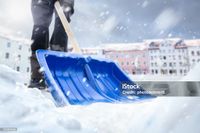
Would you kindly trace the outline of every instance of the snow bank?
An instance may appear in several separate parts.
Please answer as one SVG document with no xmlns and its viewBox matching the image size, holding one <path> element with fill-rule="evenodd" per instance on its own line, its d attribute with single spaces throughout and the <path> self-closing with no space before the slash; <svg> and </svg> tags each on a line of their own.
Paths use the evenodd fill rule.
<svg viewBox="0 0 200 133">
<path fill-rule="evenodd" d="M 10 69 L 0 69 L 0 127 L 17 127 L 18 132 L 27 133 L 27 132 L 31 133 L 42 132 L 47 133 L 64 132 L 75 133 L 79 132 L 84 133 L 132 133 L 147 133 L 151 132 L 156 133 L 186 133 L 190 132 L 195 133 L 200 133 L 199 121 L 200 115 L 200 98 L 175 98 L 177 97 L 169 98 L 157 98 L 150 101 L 131 104 L 110 104 L 100 103 L 87 106 L 70 106 L 62 108 L 56 108 L 51 100 L 47 95 L 36 89 L 29 89 L 20 83 L 19 77 L 17 77 L 17 73 L 14 74 Z"/>
<path fill-rule="evenodd" d="M 199 69 L 200 67 L 200 63 L 199 63 L 197 64 L 196 64 L 194 68 L 190 70 L 188 74 L 184 77 L 183 77 L 182 81 L 200 81 L 200 69 Z"/>
<path fill-rule="evenodd" d="M 5 65 L 0 65 L 0 78 L 8 82 L 12 82 L 13 83 L 22 81 L 25 79 L 19 74 L 21 73 L 17 72 Z"/>
</svg>

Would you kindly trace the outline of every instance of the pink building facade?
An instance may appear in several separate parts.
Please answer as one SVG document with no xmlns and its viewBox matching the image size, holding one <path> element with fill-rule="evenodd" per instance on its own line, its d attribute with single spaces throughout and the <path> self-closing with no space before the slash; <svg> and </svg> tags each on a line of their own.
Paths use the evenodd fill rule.
<svg viewBox="0 0 200 133">
<path fill-rule="evenodd" d="M 130 45 L 126 48 L 121 48 L 117 47 L 116 49 L 106 49 L 106 47 L 103 51 L 103 53 L 105 57 L 110 59 L 114 61 L 126 72 L 130 74 L 145 74 L 149 73 L 149 69 L 148 54 L 147 49 L 139 47 L 136 46 L 138 45 Z M 143 46 L 145 45 L 143 44 L 142 44 Z M 123 45 L 122 45 L 123 47 L 125 46 Z"/>
</svg>

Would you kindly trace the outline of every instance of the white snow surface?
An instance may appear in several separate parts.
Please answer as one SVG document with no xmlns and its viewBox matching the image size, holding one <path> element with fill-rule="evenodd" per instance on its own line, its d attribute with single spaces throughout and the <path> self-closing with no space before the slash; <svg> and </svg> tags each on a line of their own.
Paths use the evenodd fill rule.
<svg viewBox="0 0 200 133">
<path fill-rule="evenodd" d="M 57 108 L 48 96 L 37 89 L 29 89 L 22 84 L 23 77 L 20 77 L 20 74 L 4 66 L 0 66 L 0 127 L 16 127 L 18 132 L 23 133 L 80 133 L 144 133 L 199 133 L 200 131 L 200 98 L 184 97 L 168 97 L 156 98 L 149 101 L 140 102 L 128 104 L 109 104 L 101 103 L 84 106 L 69 106 L 61 108 Z"/>
<path fill-rule="evenodd" d="M 199 63 L 197 64 L 196 64 L 194 68 L 190 70 L 188 74 L 186 76 L 182 78 L 182 81 L 198 81 L 199 83 L 200 79 L 200 68 L 199 70 L 200 66 L 200 63 Z"/>
</svg>

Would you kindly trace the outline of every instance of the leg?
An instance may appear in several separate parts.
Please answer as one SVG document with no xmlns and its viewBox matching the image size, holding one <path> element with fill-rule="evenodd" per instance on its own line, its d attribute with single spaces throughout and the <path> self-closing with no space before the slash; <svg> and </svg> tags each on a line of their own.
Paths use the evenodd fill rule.
<svg viewBox="0 0 200 133">
<path fill-rule="evenodd" d="M 34 21 L 34 25 L 32 33 L 32 38 L 33 42 L 31 46 L 32 54 L 30 58 L 31 66 L 31 82 L 35 81 L 37 82 L 41 80 L 42 79 L 42 75 L 43 74 L 39 73 L 39 64 L 36 58 L 35 51 L 39 49 L 46 49 L 48 48 L 49 38 L 49 29 L 48 29 L 52 19 L 53 11 L 53 0 L 39 0 L 41 1 L 36 0 L 32 0 L 31 8 L 32 12 L 33 19 Z M 33 86 L 34 87 L 35 83 Z"/>
<path fill-rule="evenodd" d="M 67 34 L 66 34 L 61 22 L 59 18 L 56 15 L 54 29 L 50 42 L 50 46 L 51 50 L 58 51 L 63 51 L 67 52 L 67 45 L 68 39 Z"/>
<path fill-rule="evenodd" d="M 61 22 L 59 17 L 58 16 L 56 12 L 55 14 L 55 24 L 53 33 L 51 38 L 50 45 L 51 50 L 59 51 L 63 51 L 67 52 L 67 46 L 68 38 L 63 26 Z M 73 8 L 74 4 L 74 0 L 60 0 L 61 5 L 63 8 L 65 15 L 69 22 L 70 22 L 70 16 L 73 14 L 74 10 Z"/>
</svg>

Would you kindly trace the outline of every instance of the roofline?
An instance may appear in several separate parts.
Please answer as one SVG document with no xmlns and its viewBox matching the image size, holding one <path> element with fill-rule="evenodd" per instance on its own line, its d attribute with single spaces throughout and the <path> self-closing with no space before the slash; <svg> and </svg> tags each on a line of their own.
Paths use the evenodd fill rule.
<svg viewBox="0 0 200 133">
<path fill-rule="evenodd" d="M 0 31 L 0 38 L 2 38 L 12 41 L 19 43 L 18 42 L 28 45 L 31 45 L 32 41 L 32 40 L 24 38 L 20 38 L 9 34 L 1 33 Z"/>
</svg>

